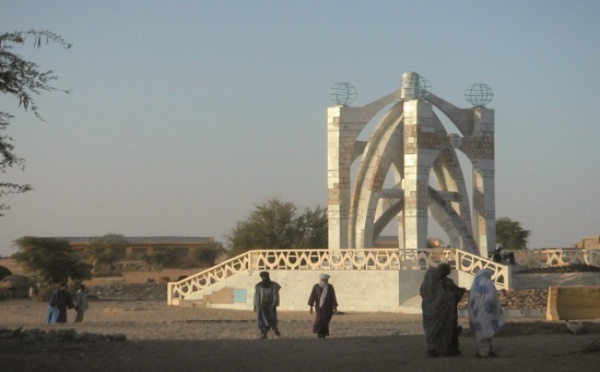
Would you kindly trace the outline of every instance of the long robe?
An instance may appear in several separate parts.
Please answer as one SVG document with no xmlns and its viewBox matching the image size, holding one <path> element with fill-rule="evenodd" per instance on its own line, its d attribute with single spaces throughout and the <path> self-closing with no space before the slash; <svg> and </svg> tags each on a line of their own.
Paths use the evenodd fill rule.
<svg viewBox="0 0 600 372">
<path fill-rule="evenodd" d="M 420 290 L 420 294 L 422 298 L 422 308 L 423 324 L 428 352 L 445 353 L 448 349 L 452 339 L 454 323 L 454 310 L 455 302 L 453 294 L 444 290 L 440 272 L 437 268 L 432 267 L 427 270 L 422 284 Z"/>
<path fill-rule="evenodd" d="M 75 322 L 82 322 L 83 320 L 85 311 L 88 309 L 88 300 L 87 289 L 80 289 L 76 292 L 74 301 L 76 312 L 76 317 Z"/>
<path fill-rule="evenodd" d="M 281 287 L 278 283 L 271 281 L 267 283 L 261 282 L 257 283 L 255 287 L 254 304 L 254 310 L 256 311 L 258 328 L 263 331 L 267 331 L 271 329 L 277 330 L 278 328 L 277 306 L 279 306 L 279 291 Z"/>
<path fill-rule="evenodd" d="M 453 318 L 452 323 L 453 321 L 452 334 L 451 341 L 448 348 L 450 350 L 458 350 L 459 346 L 458 315 L 458 310 L 457 306 L 464 294 L 467 288 L 458 287 L 451 278 L 446 276 L 442 278 L 443 287 L 445 291 L 451 293 L 454 297 Z"/>
<path fill-rule="evenodd" d="M 491 279 L 491 271 L 487 269 L 480 269 L 477 273 L 474 279 L 469 295 L 469 308 L 468 306 L 470 328 L 474 331 L 478 342 L 480 342 L 484 339 L 489 339 L 500 329 L 505 322 L 503 312 L 495 286 Z"/>
<path fill-rule="evenodd" d="M 74 306 L 71 295 L 67 290 L 57 289 L 52 295 L 49 304 L 50 306 L 58 309 L 58 317 L 56 320 L 57 323 L 67 323 L 67 308 L 73 308 Z"/>
<path fill-rule="evenodd" d="M 335 310 L 338 305 L 334 288 L 331 284 L 326 284 L 328 288 L 324 299 L 321 302 L 321 297 L 325 288 L 318 283 L 313 286 L 307 305 L 315 307 L 315 320 L 313 324 L 313 332 L 317 334 L 321 337 L 325 337 L 329 335 L 329 325 Z"/>
</svg>

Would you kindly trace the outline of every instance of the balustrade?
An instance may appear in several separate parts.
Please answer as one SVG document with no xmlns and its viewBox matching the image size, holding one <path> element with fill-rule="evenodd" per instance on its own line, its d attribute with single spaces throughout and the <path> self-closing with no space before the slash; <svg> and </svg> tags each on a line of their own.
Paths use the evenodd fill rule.
<svg viewBox="0 0 600 372">
<path fill-rule="evenodd" d="M 459 271 L 474 275 L 479 270 L 485 268 L 492 271 L 492 279 L 499 287 L 509 289 L 510 275 L 509 267 L 474 254 L 457 249 L 424 249 L 420 250 L 378 249 L 294 249 L 292 250 L 259 250 L 249 251 L 183 280 L 168 285 L 168 303 L 173 304 L 184 299 L 191 294 L 209 287 L 213 284 L 244 271 L 305 270 L 323 271 L 328 270 L 423 270 L 445 261 Z M 559 266 L 578 263 L 600 266 L 600 251 L 568 250 L 523 250 L 514 252 L 517 264 L 532 267 Z"/>
</svg>

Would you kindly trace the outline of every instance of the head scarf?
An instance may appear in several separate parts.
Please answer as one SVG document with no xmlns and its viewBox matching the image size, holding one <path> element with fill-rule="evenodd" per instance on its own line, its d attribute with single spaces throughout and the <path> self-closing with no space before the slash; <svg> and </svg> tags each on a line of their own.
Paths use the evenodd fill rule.
<svg viewBox="0 0 600 372">
<path fill-rule="evenodd" d="M 259 275 L 262 280 L 259 284 L 261 287 L 266 288 L 270 286 L 271 284 L 270 275 L 268 271 L 263 271 L 259 273 Z"/>
<path fill-rule="evenodd" d="M 327 281 L 330 277 L 331 276 L 325 273 L 323 273 L 319 275 L 320 281 L 318 284 L 323 289 L 320 296 L 319 303 L 320 308 L 322 308 L 326 300 L 328 294 L 329 286 L 328 282 Z"/>
<path fill-rule="evenodd" d="M 492 337 L 502 326 L 505 322 L 502 308 L 498 296 L 496 288 L 491 279 L 492 272 L 488 269 L 482 269 L 477 272 L 470 290 L 469 299 L 469 307 L 468 307 L 470 327 L 475 331 L 477 341 Z"/>
<path fill-rule="evenodd" d="M 270 275 L 268 271 L 261 271 L 259 274 L 260 277 L 264 279 L 270 277 Z"/>
</svg>

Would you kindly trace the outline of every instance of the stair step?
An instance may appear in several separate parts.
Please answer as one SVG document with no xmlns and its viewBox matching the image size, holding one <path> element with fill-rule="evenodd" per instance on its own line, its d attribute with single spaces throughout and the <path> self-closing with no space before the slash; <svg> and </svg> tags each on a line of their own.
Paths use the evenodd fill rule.
<svg viewBox="0 0 600 372">
<path fill-rule="evenodd" d="M 185 307 L 189 307 L 206 308 L 207 306 L 207 302 L 204 299 L 200 300 L 182 300 L 179 306 Z"/>
</svg>

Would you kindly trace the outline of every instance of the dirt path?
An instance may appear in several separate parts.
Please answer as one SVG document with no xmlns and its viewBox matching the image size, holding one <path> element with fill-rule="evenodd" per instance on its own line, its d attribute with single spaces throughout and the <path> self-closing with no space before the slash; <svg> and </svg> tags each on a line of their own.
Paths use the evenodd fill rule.
<svg viewBox="0 0 600 372">
<path fill-rule="evenodd" d="M 282 337 L 259 341 L 253 313 L 244 311 L 167 307 L 163 301 L 93 301 L 83 323 L 46 326 L 42 322 L 46 304 L 21 300 L 0 302 L 0 327 L 50 330 L 75 328 L 79 332 L 107 334 L 125 333 L 128 340 L 124 342 L 74 343 L 40 343 L 25 345 L 15 341 L 0 340 L 1 371 L 47 371 L 53 369 L 68 371 L 126 371 L 130 372 L 175 371 L 388 371 L 408 370 L 429 371 L 516 371 L 593 371 L 597 371 L 600 352 L 585 354 L 580 351 L 600 337 L 600 323 L 590 324 L 588 334 L 576 336 L 568 333 L 563 324 L 532 319 L 511 320 L 493 341 L 500 358 L 484 360 L 474 358 L 475 342 L 468 329 L 460 339 L 463 355 L 457 357 L 428 359 L 424 357 L 424 339 L 420 316 L 385 313 L 348 313 L 335 316 L 331 325 L 332 338 L 318 341 L 310 331 L 312 317 L 306 312 L 280 312 Z M 461 323 L 466 329 L 466 319 L 461 319 Z M 71 312 L 69 322 L 73 320 L 75 312 Z"/>
</svg>

